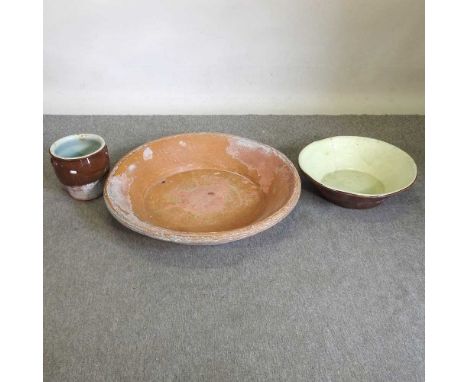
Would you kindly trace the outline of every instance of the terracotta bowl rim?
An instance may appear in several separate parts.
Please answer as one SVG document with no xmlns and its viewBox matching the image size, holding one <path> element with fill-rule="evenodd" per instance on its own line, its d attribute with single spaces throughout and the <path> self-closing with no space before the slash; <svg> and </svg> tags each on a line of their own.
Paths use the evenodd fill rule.
<svg viewBox="0 0 468 382">
<path fill-rule="evenodd" d="M 298 159 L 299 166 L 304 174 L 308 176 L 312 181 L 321 187 L 329 191 L 348 196 L 352 196 L 361 198 L 376 199 L 381 199 L 389 197 L 393 195 L 398 194 L 410 188 L 415 182 L 418 176 L 418 168 L 416 163 L 412 157 L 408 153 L 397 146 L 382 140 L 370 137 L 349 135 L 345 135 L 341 136 L 337 136 L 329 137 L 314 141 L 307 145 L 300 151 Z M 370 140 L 385 144 L 389 146 L 392 146 L 397 149 L 410 158 L 414 165 L 415 171 L 413 179 L 406 186 L 396 190 L 377 194 L 368 194 L 348 191 L 337 189 L 331 187 L 326 185 L 309 174 L 304 168 L 301 163 L 301 158 L 306 149 L 315 144 L 327 140 L 335 139 L 337 138 L 358 138 L 364 140 Z"/>
<path fill-rule="evenodd" d="M 249 138 L 242 137 L 227 133 L 211 132 L 195 132 L 193 133 L 183 133 L 166 136 L 149 141 L 138 146 L 121 157 L 111 170 L 105 182 L 103 195 L 105 203 L 109 211 L 120 223 L 134 231 L 153 238 L 166 241 L 177 242 L 183 244 L 220 244 L 230 242 L 249 237 L 264 231 L 278 223 L 286 217 L 295 207 L 299 199 L 301 191 L 301 182 L 300 177 L 296 168 L 290 159 L 276 148 Z M 188 135 L 214 135 L 237 139 L 241 139 L 271 150 L 285 163 L 294 176 L 294 180 L 293 191 L 284 205 L 272 214 L 261 220 L 246 226 L 230 230 L 220 231 L 197 232 L 173 230 L 168 228 L 150 224 L 145 222 L 137 223 L 132 222 L 126 219 L 126 214 L 114 205 L 108 193 L 108 188 L 110 180 L 123 161 L 135 152 L 144 148 L 151 144 L 169 139 L 181 138 Z"/>
</svg>

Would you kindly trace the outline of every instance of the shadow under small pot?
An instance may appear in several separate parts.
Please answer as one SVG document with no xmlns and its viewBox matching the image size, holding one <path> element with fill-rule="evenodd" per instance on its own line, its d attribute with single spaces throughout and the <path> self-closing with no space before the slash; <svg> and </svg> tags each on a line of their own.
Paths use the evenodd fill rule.
<svg viewBox="0 0 468 382">
<path fill-rule="evenodd" d="M 299 163 L 300 167 L 323 197 L 336 204 L 346 208 L 363 209 L 375 207 L 380 204 L 386 199 L 409 188 L 415 181 L 417 174 L 417 167 L 413 159 L 405 152 L 397 147 L 385 142 L 371 138 L 354 136 L 337 136 L 313 142 L 304 148 L 299 155 Z"/>
<path fill-rule="evenodd" d="M 92 134 L 78 134 L 64 137 L 58 140 L 52 144 L 49 150 L 51 157 L 51 162 L 57 177 L 65 189 L 74 199 L 81 200 L 91 200 L 102 196 L 104 181 L 106 176 L 109 171 L 110 164 L 107 146 L 103 138 L 98 135 Z"/>
</svg>

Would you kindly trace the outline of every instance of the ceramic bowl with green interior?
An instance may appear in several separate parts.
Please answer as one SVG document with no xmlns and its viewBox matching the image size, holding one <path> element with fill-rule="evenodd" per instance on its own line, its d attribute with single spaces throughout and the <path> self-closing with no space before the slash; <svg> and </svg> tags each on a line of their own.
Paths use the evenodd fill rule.
<svg viewBox="0 0 468 382">
<path fill-rule="evenodd" d="M 397 147 L 386 142 L 371 138 L 355 136 L 336 136 L 313 142 L 304 148 L 299 154 L 299 165 L 303 171 L 311 180 L 313 184 L 324 197 L 334 203 L 349 208 L 368 208 L 375 207 L 388 197 L 408 189 L 415 181 L 417 174 L 417 167 L 414 160 L 405 152 Z"/>
</svg>

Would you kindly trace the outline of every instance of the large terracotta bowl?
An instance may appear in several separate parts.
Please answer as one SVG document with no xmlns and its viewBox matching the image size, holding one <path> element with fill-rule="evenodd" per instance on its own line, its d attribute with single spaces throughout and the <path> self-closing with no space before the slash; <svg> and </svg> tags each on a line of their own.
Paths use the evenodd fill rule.
<svg viewBox="0 0 468 382">
<path fill-rule="evenodd" d="M 407 153 L 395 146 L 385 142 L 371 138 L 355 136 L 337 136 L 313 142 L 304 148 L 299 155 L 299 164 L 301 168 L 309 177 L 313 184 L 324 197 L 334 203 L 344 207 L 361 209 L 375 207 L 391 196 L 406 190 L 414 183 L 417 173 L 417 167 L 414 161 Z"/>
<path fill-rule="evenodd" d="M 271 227 L 288 215 L 297 203 L 300 193 L 300 178 L 294 166 L 285 155 L 271 147 L 248 139 L 217 133 L 193 133 L 166 137 L 145 144 L 135 149 L 122 158 L 111 172 L 104 189 L 105 202 L 112 215 L 122 224 L 135 231 L 153 238 L 187 244 L 218 244 L 238 240 L 258 233 Z"/>
</svg>

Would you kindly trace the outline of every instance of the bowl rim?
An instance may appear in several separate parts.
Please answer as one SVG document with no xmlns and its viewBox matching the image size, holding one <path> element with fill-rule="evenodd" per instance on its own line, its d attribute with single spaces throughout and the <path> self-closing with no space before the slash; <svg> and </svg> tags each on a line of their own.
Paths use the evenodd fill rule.
<svg viewBox="0 0 468 382">
<path fill-rule="evenodd" d="M 382 140 L 370 137 L 351 135 L 344 135 L 340 136 L 336 136 L 320 139 L 312 142 L 304 147 L 300 152 L 298 158 L 299 166 L 303 172 L 321 187 L 333 192 L 341 193 L 348 196 L 356 196 L 364 198 L 378 199 L 387 197 L 404 191 L 411 187 L 416 181 L 418 174 L 418 168 L 414 159 L 406 152 L 397 146 Z M 412 180 L 405 186 L 392 191 L 375 194 L 369 194 L 349 191 L 332 187 L 325 185 L 322 181 L 317 179 L 307 172 L 303 165 L 303 158 L 307 149 L 320 142 L 335 139 L 340 139 L 342 138 L 357 138 L 364 141 L 373 141 L 385 144 L 385 145 L 394 147 L 396 149 L 411 160 L 414 165 L 414 174 Z"/>
<path fill-rule="evenodd" d="M 88 158 L 93 155 L 101 151 L 106 145 L 104 138 L 99 135 L 92 133 L 79 133 L 77 134 L 73 134 L 62 137 L 56 140 L 50 145 L 49 149 L 49 153 L 51 156 L 61 160 L 70 161 Z M 75 140 L 76 139 L 93 139 L 99 143 L 99 148 L 87 154 L 79 156 L 69 157 L 58 155 L 55 151 L 59 145 L 67 141 Z"/>
<path fill-rule="evenodd" d="M 279 150 L 266 144 L 256 141 L 252 139 L 238 136 L 232 134 L 215 132 L 194 132 L 192 133 L 183 133 L 166 136 L 146 142 L 123 155 L 113 167 L 108 176 L 105 183 L 103 193 L 105 203 L 111 215 L 122 224 L 134 231 L 147 236 L 161 240 L 185 244 L 198 244 L 205 245 L 226 243 L 239 240 L 256 234 L 264 231 L 278 223 L 286 217 L 295 207 L 299 199 L 301 191 L 301 181 L 297 169 L 289 158 Z M 294 178 L 293 190 L 288 199 L 277 211 L 261 220 L 253 222 L 249 225 L 230 230 L 201 232 L 183 231 L 175 230 L 147 223 L 138 219 L 138 222 L 133 222 L 126 218 L 126 213 L 114 204 L 108 193 L 108 189 L 110 180 L 123 161 L 137 151 L 142 149 L 155 142 L 159 142 L 169 139 L 176 139 L 189 135 L 214 135 L 237 139 L 241 139 L 271 150 L 284 162 L 292 173 Z"/>
</svg>

